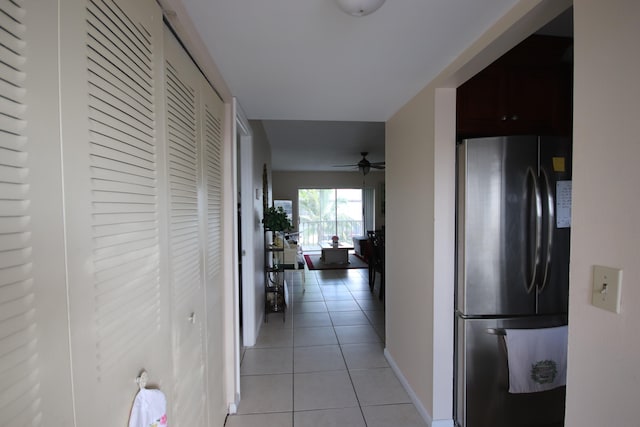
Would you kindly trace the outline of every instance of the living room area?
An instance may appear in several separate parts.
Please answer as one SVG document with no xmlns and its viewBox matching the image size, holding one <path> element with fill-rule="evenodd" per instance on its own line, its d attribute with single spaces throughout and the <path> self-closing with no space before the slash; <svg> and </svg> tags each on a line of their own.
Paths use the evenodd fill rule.
<svg viewBox="0 0 640 427">
<path fill-rule="evenodd" d="M 293 226 L 289 233 L 303 248 L 305 252 L 320 252 L 323 245 L 331 244 L 337 235 L 339 245 L 348 245 L 353 250 L 357 250 L 352 237 L 367 236 L 367 231 L 384 228 L 384 171 L 370 173 L 365 176 L 356 172 L 298 172 L 273 170 L 272 175 L 272 198 L 274 206 L 282 206 L 285 211 L 290 214 L 289 218 Z"/>
<path fill-rule="evenodd" d="M 325 188 L 318 185 L 319 179 L 312 188 L 302 186 L 300 176 L 313 175 L 313 180 L 328 174 L 353 175 L 355 173 L 304 173 L 287 173 L 282 182 L 290 186 L 278 185 L 280 172 L 273 172 L 273 205 L 277 208 L 282 207 L 293 227 L 286 233 L 285 246 L 290 251 L 295 247 L 300 261 L 305 263 L 309 270 L 326 269 L 350 269 L 367 268 L 371 252 L 368 233 L 384 228 L 384 173 L 365 176 L 364 182 L 356 183 L 351 180 L 345 180 L 343 186 L 336 188 Z M 298 176 L 294 179 L 290 179 L 293 174 Z M 336 183 L 332 176 L 331 185 Z"/>
</svg>

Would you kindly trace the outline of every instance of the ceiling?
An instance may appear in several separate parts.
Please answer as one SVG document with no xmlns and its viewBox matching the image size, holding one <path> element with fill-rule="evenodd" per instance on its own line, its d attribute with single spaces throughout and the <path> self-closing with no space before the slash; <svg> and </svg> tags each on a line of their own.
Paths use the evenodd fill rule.
<svg viewBox="0 0 640 427">
<path fill-rule="evenodd" d="M 353 17 L 342 12 L 332 0 L 181 0 L 185 8 L 230 89 L 249 119 L 262 120 L 272 148 L 272 170 L 336 170 L 335 164 L 358 163 L 361 151 L 370 152 L 369 161 L 384 161 L 384 123 L 511 7 L 517 0 L 388 0 L 373 14 L 363 17 Z"/>
<path fill-rule="evenodd" d="M 272 152 L 272 169 L 278 171 L 358 171 L 358 167 L 338 167 L 334 165 L 356 164 L 362 159 L 361 152 L 368 152 L 367 158 L 371 163 L 384 161 L 385 127 L 384 122 L 311 121 L 265 120 L 263 124 L 271 144 Z"/>
</svg>

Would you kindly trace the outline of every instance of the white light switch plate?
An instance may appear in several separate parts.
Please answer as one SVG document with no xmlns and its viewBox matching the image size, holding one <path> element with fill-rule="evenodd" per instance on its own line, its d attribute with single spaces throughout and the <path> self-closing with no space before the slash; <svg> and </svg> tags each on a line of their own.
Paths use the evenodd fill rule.
<svg viewBox="0 0 640 427">
<path fill-rule="evenodd" d="M 593 266 L 593 285 L 592 304 L 597 307 L 616 313 L 620 313 L 620 308 L 622 277 L 622 270 L 614 268 L 601 266 Z"/>
</svg>

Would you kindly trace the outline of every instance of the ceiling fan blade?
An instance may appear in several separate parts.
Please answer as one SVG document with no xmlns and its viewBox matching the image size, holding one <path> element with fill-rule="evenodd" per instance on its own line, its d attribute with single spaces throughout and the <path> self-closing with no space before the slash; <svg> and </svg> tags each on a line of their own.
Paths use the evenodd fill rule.
<svg viewBox="0 0 640 427">
<path fill-rule="evenodd" d="M 363 157 L 358 163 L 354 164 L 337 165 L 333 165 L 333 167 L 349 167 L 358 168 L 361 172 L 366 170 L 365 174 L 368 172 L 369 168 L 376 169 L 385 169 L 385 162 L 369 162 L 366 158 L 369 152 L 360 152 Z"/>
</svg>

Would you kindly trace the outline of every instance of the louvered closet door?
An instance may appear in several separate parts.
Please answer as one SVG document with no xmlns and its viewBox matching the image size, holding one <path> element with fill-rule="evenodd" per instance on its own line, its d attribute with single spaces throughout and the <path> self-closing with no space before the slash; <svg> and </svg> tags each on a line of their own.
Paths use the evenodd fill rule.
<svg viewBox="0 0 640 427">
<path fill-rule="evenodd" d="M 206 178 L 206 198 L 205 223 L 206 243 L 205 254 L 207 317 L 207 325 L 208 359 L 209 397 L 212 421 L 211 425 L 221 425 L 226 414 L 224 358 L 225 338 L 224 324 L 224 298 L 222 218 L 223 208 L 223 138 L 224 104 L 206 81 L 202 80 L 203 119 L 201 123 L 204 149 L 203 168 Z"/>
<path fill-rule="evenodd" d="M 55 2 L 38 3 L 21 1 L 2 1 L 0 5 L 0 324 L 0 426 L 43 426 L 53 422 L 58 425 L 72 425 L 71 385 L 66 314 L 66 289 L 64 271 L 64 256 L 60 167 L 57 86 L 57 27 Z"/>
<path fill-rule="evenodd" d="M 61 0 L 62 129 L 68 254 L 71 341 L 78 426 L 126 426 L 136 388 L 135 379 L 141 368 L 148 371 L 150 383 L 158 384 L 171 402 L 169 292 L 165 263 L 166 203 L 163 179 L 165 172 L 162 80 L 162 16 L 154 0 Z"/>
<path fill-rule="evenodd" d="M 169 265 L 171 281 L 174 370 L 174 418 L 172 425 L 179 427 L 195 427 L 207 425 L 206 408 L 207 397 L 206 388 L 205 325 L 203 243 L 200 223 L 202 204 L 202 178 L 199 166 L 201 162 L 200 104 L 200 73 L 170 32 L 166 30 L 165 37 L 167 127 L 169 198 Z"/>
</svg>

